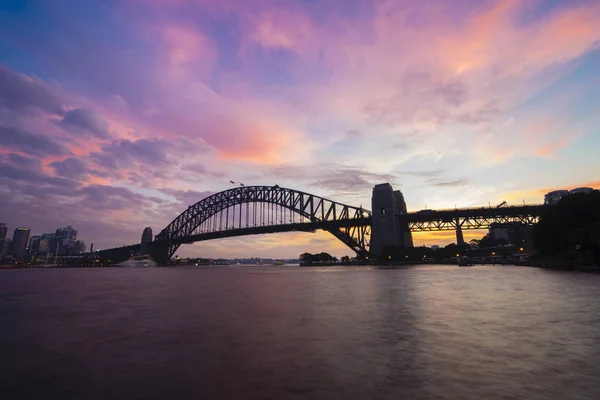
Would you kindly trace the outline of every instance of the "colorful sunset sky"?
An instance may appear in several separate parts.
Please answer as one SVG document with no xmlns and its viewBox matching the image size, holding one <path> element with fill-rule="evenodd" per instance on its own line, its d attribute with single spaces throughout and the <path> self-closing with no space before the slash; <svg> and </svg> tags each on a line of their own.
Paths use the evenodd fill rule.
<svg viewBox="0 0 600 400">
<path fill-rule="evenodd" d="M 20 0 L 0 1 L 0 218 L 11 230 L 22 225 L 39 234 L 72 224 L 79 232 L 79 238 L 99 248 L 138 242 L 146 225 L 156 234 L 184 209 L 211 194 L 239 185 L 275 185 L 297 189 L 349 204 L 369 208 L 372 186 L 386 181 L 404 193 L 409 210 L 493 205 L 505 200 L 510 204 L 541 203 L 549 190 L 582 186 L 600 187 L 600 0 L 448 0 L 444 1 L 280 0 Z M 184 245 L 177 254 L 210 257 L 297 257 L 299 253 L 327 251 L 340 256 L 351 252 L 331 235 L 320 232 L 264 235 Z M 454 241 L 454 232 L 415 235 L 416 244 L 446 244 Z M 468 232 L 465 238 L 480 237 L 486 232 Z"/>
</svg>

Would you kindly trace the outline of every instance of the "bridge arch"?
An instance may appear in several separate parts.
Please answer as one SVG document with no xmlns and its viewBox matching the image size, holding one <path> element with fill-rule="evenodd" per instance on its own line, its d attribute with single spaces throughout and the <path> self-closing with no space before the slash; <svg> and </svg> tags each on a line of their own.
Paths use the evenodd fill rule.
<svg viewBox="0 0 600 400">
<path fill-rule="evenodd" d="M 219 192 L 205 198 L 190 206 L 157 235 L 153 244 L 155 258 L 165 262 L 169 260 L 181 244 L 215 237 L 206 234 L 216 232 L 227 233 L 227 236 L 238 236 L 255 233 L 268 233 L 271 227 L 274 233 L 301 227 L 312 229 L 324 229 L 343 242 L 360 256 L 365 257 L 368 253 L 371 218 L 371 212 L 360 207 L 355 207 L 335 202 L 319 196 L 275 185 L 276 186 L 242 186 Z M 297 216 L 307 222 L 284 224 L 283 219 L 273 221 L 273 216 L 277 216 L 278 208 L 281 215 Z M 224 231 L 222 223 L 216 224 L 218 215 L 222 219 L 224 213 L 228 213 L 230 209 L 234 211 L 233 226 L 226 226 Z M 256 213 L 264 216 L 266 211 L 267 219 L 266 225 L 263 217 L 261 229 L 257 229 Z M 226 219 L 229 223 L 229 214 Z"/>
</svg>

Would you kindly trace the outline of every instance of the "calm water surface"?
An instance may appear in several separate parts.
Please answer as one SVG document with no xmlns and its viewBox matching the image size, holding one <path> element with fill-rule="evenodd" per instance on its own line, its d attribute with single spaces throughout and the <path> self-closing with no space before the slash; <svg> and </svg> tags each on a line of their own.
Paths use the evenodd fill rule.
<svg viewBox="0 0 600 400">
<path fill-rule="evenodd" d="M 0 271 L 0 391 L 3 399 L 306 399 L 600 399 L 600 275 L 547 271 L 523 267 L 473 267 L 429 266 L 403 269 L 266 267 L 107 269 L 65 269 Z"/>
</svg>

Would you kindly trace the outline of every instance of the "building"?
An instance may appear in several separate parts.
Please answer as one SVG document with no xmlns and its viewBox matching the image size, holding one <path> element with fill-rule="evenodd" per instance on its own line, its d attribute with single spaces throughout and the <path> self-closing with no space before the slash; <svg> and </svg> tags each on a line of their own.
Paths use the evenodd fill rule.
<svg viewBox="0 0 600 400">
<path fill-rule="evenodd" d="M 3 256 L 9 255 L 10 254 L 11 246 L 11 240 L 10 238 L 6 238 L 3 244 L 3 248 L 1 249 L 0 250 Z"/>
<path fill-rule="evenodd" d="M 505 239 L 509 244 L 518 248 L 529 248 L 532 243 L 532 227 L 520 222 L 511 222 L 509 223 L 493 223 L 490 225 L 489 232 L 490 237 L 494 239 Z"/>
<path fill-rule="evenodd" d="M 29 245 L 28 247 L 30 256 L 34 256 L 38 254 L 39 254 L 39 249 L 41 241 L 41 236 L 32 236 L 29 241 Z"/>
<path fill-rule="evenodd" d="M 0 223 L 0 257 L 5 253 L 6 235 L 7 237 L 8 229 L 5 223 Z"/>
<path fill-rule="evenodd" d="M 151 243 L 153 239 L 153 235 L 152 228 L 150 227 L 146 227 L 143 232 L 140 245 L 140 254 L 144 255 L 149 253 L 149 243 Z"/>
<path fill-rule="evenodd" d="M 63 228 L 57 229 L 55 233 L 55 237 L 61 239 L 61 245 L 65 247 L 70 247 L 74 244 L 77 239 L 77 231 L 72 228 L 69 224 L 67 227 Z"/>
<path fill-rule="evenodd" d="M 77 239 L 77 231 L 70 225 L 64 228 L 58 228 L 54 234 L 46 234 L 42 235 L 42 239 L 46 239 L 48 242 L 48 251 L 50 254 L 67 255 L 72 253 L 75 244 Z"/>
<path fill-rule="evenodd" d="M 570 191 L 566 190 L 556 190 L 546 194 L 544 197 L 544 204 L 547 205 L 552 205 L 557 204 L 559 200 L 563 197 L 568 195 Z"/>
<path fill-rule="evenodd" d="M 588 194 L 594 191 L 594 188 L 584 187 L 575 188 L 570 190 L 557 190 L 547 193 L 544 198 L 544 205 L 553 205 L 558 203 L 561 198 L 571 194 L 580 194 L 578 193 Z"/>
<path fill-rule="evenodd" d="M 27 254 L 27 246 L 29 241 L 30 229 L 22 227 L 19 227 L 15 229 L 12 240 L 11 249 L 11 253 L 14 258 L 24 258 Z"/>
<path fill-rule="evenodd" d="M 569 191 L 569 194 L 574 194 L 581 193 L 588 194 L 594 191 L 594 189 L 593 188 L 585 187 L 578 187 L 580 188 L 575 188 Z"/>
<path fill-rule="evenodd" d="M 49 249 L 49 241 L 45 239 L 42 238 L 40 241 L 38 248 L 38 253 L 36 254 L 44 254 L 48 253 Z"/>
<path fill-rule="evenodd" d="M 86 249 L 86 247 L 85 243 L 81 240 L 77 240 L 74 244 L 73 247 L 72 254 L 76 255 L 80 254 L 85 253 Z"/>
</svg>

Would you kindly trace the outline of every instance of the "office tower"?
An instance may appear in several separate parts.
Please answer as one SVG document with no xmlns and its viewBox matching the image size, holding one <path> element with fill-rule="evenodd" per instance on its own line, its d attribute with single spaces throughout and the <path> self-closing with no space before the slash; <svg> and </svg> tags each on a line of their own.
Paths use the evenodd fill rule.
<svg viewBox="0 0 600 400">
<path fill-rule="evenodd" d="M 4 254 L 5 250 L 6 237 L 8 229 L 5 223 L 0 223 L 0 257 Z"/>
<path fill-rule="evenodd" d="M 29 239 L 30 232 L 29 228 L 19 227 L 15 229 L 11 245 L 11 253 L 15 259 L 22 258 L 26 256 L 27 247 Z"/>
<path fill-rule="evenodd" d="M 32 236 L 29 240 L 29 245 L 28 247 L 29 251 L 29 255 L 32 256 L 36 255 L 39 253 L 39 249 L 41 241 L 41 236 Z"/>
</svg>

